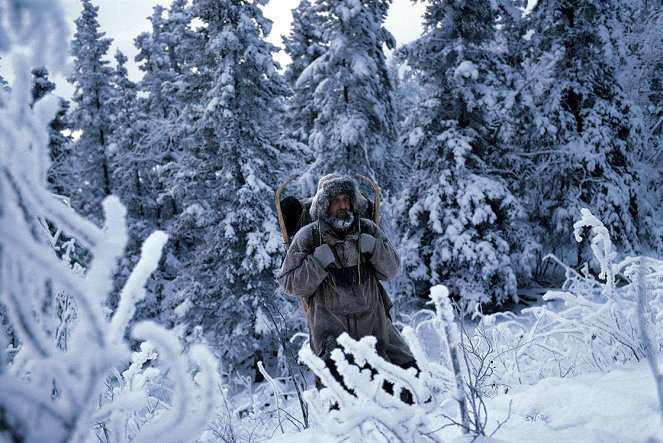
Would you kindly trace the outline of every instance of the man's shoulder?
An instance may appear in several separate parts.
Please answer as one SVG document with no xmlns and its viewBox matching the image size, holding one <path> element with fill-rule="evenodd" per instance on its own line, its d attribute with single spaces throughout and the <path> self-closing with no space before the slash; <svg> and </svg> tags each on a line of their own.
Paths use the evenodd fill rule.
<svg viewBox="0 0 663 443">
<path fill-rule="evenodd" d="M 362 233 L 363 232 L 372 233 L 376 232 L 379 229 L 377 225 L 371 220 L 367 218 L 361 218 L 360 220 Z"/>
<path fill-rule="evenodd" d="M 298 230 L 295 234 L 293 238 L 292 243 L 305 243 L 312 238 L 312 235 L 315 229 L 317 229 L 317 224 L 315 221 L 305 225 Z"/>
</svg>

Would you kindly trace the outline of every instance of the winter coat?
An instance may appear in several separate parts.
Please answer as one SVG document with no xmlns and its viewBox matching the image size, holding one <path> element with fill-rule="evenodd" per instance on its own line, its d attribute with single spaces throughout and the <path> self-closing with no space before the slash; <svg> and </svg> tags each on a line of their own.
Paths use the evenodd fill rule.
<svg viewBox="0 0 663 443">
<path fill-rule="evenodd" d="M 376 280 L 389 280 L 395 277 L 400 269 L 400 258 L 382 230 L 368 219 L 360 219 L 342 239 L 335 232 L 324 220 L 318 219 L 299 230 L 295 236 L 277 277 L 280 285 L 287 294 L 305 299 L 308 307 L 306 312 L 312 349 L 320 356 L 328 354 L 335 345 L 335 338 L 345 331 L 355 340 L 370 335 L 377 337 L 377 352 L 386 360 L 394 364 L 405 367 L 413 365 L 414 360 L 406 344 L 393 325 L 388 314 L 391 303 L 381 284 Z M 328 244 L 334 253 L 335 261 L 324 269 L 313 254 L 314 250 L 323 243 Z M 372 255 L 360 253 L 359 242 L 362 233 L 371 234 L 376 240 Z M 312 207 L 312 215 L 318 215 Z M 324 205 L 328 202 L 324 200 L 320 205 Z"/>
</svg>

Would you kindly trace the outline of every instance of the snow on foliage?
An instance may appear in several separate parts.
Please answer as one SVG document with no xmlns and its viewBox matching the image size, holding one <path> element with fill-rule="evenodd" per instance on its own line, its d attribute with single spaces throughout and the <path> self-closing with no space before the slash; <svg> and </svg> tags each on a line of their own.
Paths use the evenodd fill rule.
<svg viewBox="0 0 663 443">
<path fill-rule="evenodd" d="M 525 309 L 522 314 L 504 313 L 482 316 L 477 322 L 455 317 L 446 287 L 431 287 L 430 295 L 435 311 L 421 310 L 413 316 L 412 326 L 406 326 L 403 333 L 417 361 L 420 371 L 400 369 L 386 363 L 375 355 L 373 337 L 356 341 L 345 335 L 339 338 L 340 348 L 332 351 L 332 359 L 343 380 L 335 378 L 324 361 L 313 354 L 306 343 L 300 351 L 300 357 L 321 380 L 325 389 L 306 391 L 305 396 L 311 408 L 313 428 L 295 436 L 302 441 L 315 441 L 319 438 L 382 441 L 417 441 L 458 439 L 461 432 L 470 431 L 466 440 L 490 434 L 500 438 L 511 436 L 517 441 L 529 438 L 554 441 L 562 436 L 583 439 L 587 436 L 622 436 L 639 414 L 626 413 L 626 407 L 618 402 L 613 407 L 597 406 L 593 399 L 624 395 L 620 382 L 632 389 L 633 371 L 637 370 L 638 386 L 652 385 L 636 362 L 651 354 L 657 362 L 663 342 L 660 325 L 663 313 L 663 262 L 645 257 L 629 257 L 617 262 L 605 225 L 585 209 L 575 227 L 590 226 L 589 241 L 595 245 L 596 259 L 613 271 L 599 277 L 584 270 L 582 275 L 565 266 L 567 279 L 561 291 L 548 292 L 544 305 Z M 645 426 L 637 435 L 655 435 L 661 429 L 656 420 L 652 394 L 647 396 L 647 407 L 642 409 Z M 410 406 L 384 391 L 385 381 L 395 383 L 394 392 L 403 387 L 413 394 L 414 403 Z M 645 328 L 651 332 L 653 346 L 647 347 L 638 320 L 639 308 L 644 308 Z M 612 388 L 597 393 L 594 380 Z M 598 407 L 609 424 L 599 426 Z M 458 409 L 462 397 L 466 421 Z M 285 441 L 295 435 L 286 433 L 279 441 Z M 455 349 L 459 361 L 454 365 L 452 354 Z M 624 403 L 637 404 L 630 395 Z M 572 389 L 581 389 L 581 394 L 572 394 Z M 597 376 L 596 371 L 612 373 Z"/>
<path fill-rule="evenodd" d="M 176 336 L 160 326 L 142 323 L 128 330 L 136 305 L 145 295 L 144 284 L 157 265 L 167 237 L 163 232 L 154 232 L 143 244 L 143 252 L 122 290 L 118 308 L 113 314 L 107 310 L 116 260 L 122 255 L 127 239 L 124 208 L 114 196 L 103 201 L 104 226 L 100 229 L 69 208 L 47 191 L 49 125 L 61 104 L 57 98 L 47 95 L 32 106 L 30 66 L 50 66 L 60 73 L 67 57 L 61 44 L 66 38 L 60 2 L 7 2 L 0 4 L 0 16 L 9 19 L 2 22 L 3 50 L 9 51 L 16 68 L 16 79 L 5 105 L 0 112 L 0 302 L 5 309 L 3 319 L 11 328 L 11 337 L 3 336 L 0 363 L 0 412 L 3 437 L 19 441 L 87 441 L 94 438 L 94 427 L 113 418 L 114 433 L 105 437 L 114 441 L 149 440 L 156 435 L 167 435 L 167 441 L 181 441 L 200 431 L 206 422 L 218 381 L 216 364 L 207 350 L 198 347 L 182 355 Z M 173 395 L 162 399 L 164 414 L 140 415 L 147 421 L 140 430 L 127 428 L 123 418 L 145 406 L 145 382 L 154 377 L 154 369 L 137 367 L 137 362 L 153 358 L 153 352 L 135 357 L 133 369 L 123 378 L 133 383 L 120 394 L 100 403 L 108 378 L 125 370 L 132 356 L 126 336 L 127 332 L 140 340 L 148 340 L 164 358 L 158 363 L 165 371 L 169 367 L 174 390 Z M 46 220 L 78 240 L 78 244 L 88 250 L 92 258 L 84 274 L 70 268 L 68 250 L 61 260 L 52 248 L 50 232 L 45 232 Z M 68 315 L 53 306 L 62 300 L 61 294 L 66 294 L 76 315 Z M 190 376 L 189 358 L 198 372 L 195 383 Z M 46 326 L 59 321 L 56 333 Z M 142 383 L 135 378 L 143 370 Z"/>
<path fill-rule="evenodd" d="M 548 257 L 565 269 L 566 280 L 560 291 L 548 291 L 544 297 L 545 305 L 523 309 L 522 316 L 506 313 L 483 317 L 477 328 L 485 338 L 485 345 L 493 348 L 501 356 L 495 360 L 494 377 L 496 385 L 530 384 L 547 377 L 563 377 L 596 371 L 609 371 L 660 353 L 663 342 L 659 326 L 663 318 L 663 262 L 643 256 L 627 257 L 618 261 L 605 226 L 587 210 L 583 210 L 581 219 L 576 225 L 576 230 L 588 225 L 595 258 L 600 264 L 601 272 L 598 276 L 592 275 L 587 265 L 580 273 L 563 264 L 553 256 Z M 651 345 L 647 347 L 644 332 L 651 337 Z M 638 321 L 641 309 L 643 322 Z"/>
<path fill-rule="evenodd" d="M 345 333 L 338 338 L 338 343 L 343 347 L 332 351 L 331 358 L 335 363 L 338 373 L 342 376 L 343 384 L 334 377 L 323 361 L 315 355 L 307 344 L 303 346 L 300 352 L 300 358 L 319 377 L 326 388 L 320 391 L 307 391 L 305 397 L 311 406 L 314 417 L 319 424 L 326 438 L 337 440 L 348 439 L 355 441 L 440 441 L 432 432 L 427 415 L 433 408 L 433 403 L 429 401 L 428 390 L 423 381 L 417 378 L 415 368 L 404 369 L 385 362 L 375 351 L 376 341 L 374 337 L 365 337 L 358 341 L 354 340 Z M 397 395 L 405 390 L 412 394 L 414 404 L 409 405 L 405 403 Z M 385 392 L 385 384 L 390 384 L 395 395 Z M 354 363 L 349 363 L 346 354 L 353 355 Z"/>
<path fill-rule="evenodd" d="M 304 187 L 309 183 L 315 183 L 320 176 L 333 171 L 358 172 L 371 177 L 376 180 L 384 191 L 398 191 L 401 187 L 402 168 L 399 151 L 396 147 L 397 126 L 392 94 L 393 87 L 388 74 L 382 46 L 394 47 L 393 37 L 383 27 L 390 1 L 386 0 L 374 0 L 361 2 L 354 0 L 331 1 L 323 0 L 316 3 L 308 13 L 313 15 L 323 28 L 321 41 L 325 46 L 323 52 L 308 65 L 303 69 L 295 86 L 295 94 L 299 107 L 295 110 L 300 113 L 302 122 L 314 121 L 312 127 L 308 124 L 293 129 L 295 134 L 308 134 L 308 143 L 316 157 L 299 183 Z M 311 98 L 312 106 L 302 107 L 301 98 Z M 314 187 L 304 190 L 308 193 L 315 193 Z M 319 54 L 321 47 L 311 46 Z M 306 12 L 307 7 L 304 2 L 300 7 Z M 300 32 L 307 32 L 302 26 Z M 290 44 L 293 52 L 297 49 Z"/>
<path fill-rule="evenodd" d="M 110 81 L 113 75 L 113 70 L 104 58 L 112 42 L 99 28 L 98 17 L 98 8 L 88 0 L 82 0 L 82 13 L 76 20 L 76 30 L 71 45 L 71 52 L 74 59 L 72 72 L 68 80 L 75 88 L 73 99 L 75 106 L 69 116 L 72 127 L 80 132 L 80 136 L 74 142 L 67 162 L 75 171 L 69 171 L 69 181 L 67 190 L 72 199 L 72 206 L 87 216 L 100 217 L 100 202 L 113 191 L 114 185 L 111 179 L 110 153 L 111 149 L 111 135 L 114 126 L 111 120 L 110 101 L 114 94 Z"/>
<path fill-rule="evenodd" d="M 573 243 L 571 237 L 573 221 L 582 207 L 588 208 L 601 219 L 618 247 L 626 253 L 635 254 L 643 246 L 657 243 L 652 211 L 644 201 L 645 196 L 638 162 L 645 144 L 641 111 L 627 96 L 618 80 L 622 54 L 628 52 L 623 36 L 629 24 L 624 20 L 626 11 L 634 6 L 629 2 L 593 0 L 578 4 L 564 0 L 538 2 L 524 20 L 531 37 L 526 43 L 511 41 L 512 46 L 530 55 L 523 58 L 523 68 L 549 66 L 543 70 L 518 70 L 524 81 L 518 90 L 522 96 L 521 103 L 517 103 L 508 142 L 516 147 L 510 157 L 521 163 L 521 179 L 516 179 L 531 220 L 537 220 L 537 236 L 548 252 L 552 252 L 568 261 L 572 258 L 578 260 L 578 266 L 592 257 L 585 243 Z"/>
<path fill-rule="evenodd" d="M 403 128 L 412 165 L 403 193 L 395 206 L 398 227 L 403 236 L 402 245 L 406 277 L 414 286 L 415 293 L 422 298 L 428 297 L 428 288 L 441 283 L 471 311 L 478 304 L 501 304 L 516 296 L 516 272 L 527 274 L 529 265 L 520 266 L 529 249 L 536 249 L 523 222 L 525 215 L 520 201 L 514 196 L 502 163 L 507 149 L 492 136 L 501 119 L 492 105 L 499 98 L 500 76 L 506 65 L 503 55 L 492 46 L 499 14 L 484 5 L 468 1 L 435 2 L 428 5 L 424 21 L 426 30 L 422 36 L 399 50 L 399 57 L 421 75 L 421 85 L 427 96 L 405 116 Z"/>
</svg>

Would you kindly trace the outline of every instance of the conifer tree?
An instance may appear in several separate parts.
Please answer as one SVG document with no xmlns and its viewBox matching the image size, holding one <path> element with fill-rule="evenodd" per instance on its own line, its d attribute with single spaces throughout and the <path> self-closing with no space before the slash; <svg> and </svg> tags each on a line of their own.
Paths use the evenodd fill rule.
<svg viewBox="0 0 663 443">
<path fill-rule="evenodd" d="M 642 214 L 639 200 L 640 178 L 634 163 L 643 150 L 643 129 L 637 107 L 628 97 L 618 83 L 617 68 L 620 64 L 619 55 L 624 51 L 622 38 L 623 2 L 591 0 L 579 3 L 566 0 L 552 0 L 538 3 L 528 17 L 531 29 L 529 56 L 534 60 L 549 58 L 552 62 L 548 81 L 539 85 L 538 103 L 532 108 L 535 113 L 530 119 L 533 125 L 526 140 L 520 142 L 531 150 L 527 155 L 532 159 L 531 170 L 523 176 L 530 178 L 526 196 L 528 209 L 541 233 L 541 241 L 547 249 L 561 255 L 567 253 L 580 264 L 589 260 L 587 245 L 576 246 L 573 240 L 573 225 L 581 208 L 586 207 L 600 218 L 608 229 L 614 242 L 625 252 L 631 253 L 639 248 L 639 236 L 648 229 L 641 221 Z"/>
<path fill-rule="evenodd" d="M 71 140 L 71 136 L 64 132 L 69 129 L 66 117 L 69 107 L 69 101 L 60 98 L 60 108 L 55 117 L 49 126 L 49 153 L 51 164 L 47 178 L 49 185 L 51 191 L 59 195 L 65 195 L 67 192 L 65 188 L 65 183 L 72 183 L 72 177 L 65 178 L 60 174 L 66 174 L 67 169 L 66 164 L 69 154 Z M 48 71 L 46 67 L 34 68 L 32 72 L 33 78 L 33 87 L 32 92 L 33 104 L 47 94 L 52 93 L 56 87 L 55 83 L 50 80 Z"/>
<path fill-rule="evenodd" d="M 414 116 L 417 110 L 426 99 L 426 91 L 422 85 L 422 72 L 413 69 L 404 61 L 397 57 L 393 57 L 389 66 L 389 71 L 394 83 L 394 101 L 397 105 L 395 109 L 401 130 L 398 142 L 400 146 L 409 147 L 409 141 L 408 137 L 411 135 L 407 129 L 409 122 L 409 117 Z M 411 149 L 403 149 L 404 161 L 406 165 L 412 166 L 415 152 Z"/>
<path fill-rule="evenodd" d="M 186 229 L 178 230 L 178 218 L 183 216 L 182 211 L 187 190 L 195 178 L 192 170 L 186 170 L 198 144 L 195 125 L 189 119 L 192 115 L 189 109 L 199 107 L 202 92 L 192 89 L 198 71 L 194 64 L 194 49 L 191 43 L 199 37 L 191 27 L 192 18 L 187 0 L 174 0 L 168 8 L 156 4 L 149 19 L 151 30 L 142 33 L 133 41 L 138 51 L 136 59 L 143 74 L 138 84 L 132 123 L 137 141 L 131 151 L 132 169 L 124 172 L 128 177 L 137 171 L 143 197 L 141 204 L 143 215 L 137 226 L 137 234 L 151 226 L 168 231 L 170 240 L 166 245 L 164 255 L 170 259 L 163 261 L 148 283 L 149 297 L 141 306 L 136 318 L 153 318 L 171 326 L 178 321 L 173 311 L 175 300 L 169 296 L 173 290 L 175 277 L 182 277 L 181 262 L 192 255 L 191 246 L 186 239 L 193 233 Z M 127 162 L 118 162 L 118 166 L 128 166 Z"/>
<path fill-rule="evenodd" d="M 460 1 L 437 0 L 428 5 L 424 20 L 425 32 L 419 39 L 402 49 L 400 55 L 420 76 L 426 97 L 406 120 L 405 135 L 414 163 L 397 209 L 399 227 L 404 236 L 403 244 L 405 272 L 418 296 L 425 297 L 431 285 L 442 283 L 449 287 L 451 294 L 469 309 L 488 302 L 502 303 L 516 294 L 515 266 L 511 259 L 513 239 L 523 216 L 522 208 L 510 191 L 507 182 L 496 171 L 504 152 L 493 136 L 496 116 L 490 111 L 499 93 L 500 56 L 494 47 L 498 11 L 491 8 L 491 3 L 472 0 Z"/>
<path fill-rule="evenodd" d="M 626 49 L 618 80 L 631 100 L 639 106 L 643 121 L 643 131 L 644 144 L 638 167 L 644 189 L 640 196 L 642 223 L 648 227 L 649 235 L 642 247 L 646 249 L 653 249 L 663 253 L 663 214 L 660 210 L 663 206 L 663 5 L 660 0 L 651 1 L 641 0 L 627 3 L 626 10 L 624 37 Z"/>
<path fill-rule="evenodd" d="M 313 102 L 316 114 L 313 128 L 308 141 L 316 160 L 309 167 L 304 181 L 309 192 L 314 192 L 318 176 L 332 171 L 357 172 L 373 177 L 384 191 L 396 191 L 401 186 L 402 167 L 399 154 L 395 147 L 397 132 L 392 94 L 393 88 L 385 62 L 383 46 L 394 47 L 395 43 L 393 37 L 383 26 L 391 0 L 372 0 L 360 2 L 352 0 L 323 0 L 316 2 L 315 11 L 323 20 L 323 40 L 328 46 L 324 54 L 318 57 L 300 76 L 298 84 L 314 90 Z"/>
<path fill-rule="evenodd" d="M 300 77 L 306 68 L 326 52 L 328 45 L 324 40 L 322 27 L 323 19 L 317 14 L 310 0 L 301 0 L 298 6 L 292 11 L 293 17 L 292 28 L 289 36 L 284 37 L 284 50 L 291 57 L 291 62 L 285 69 L 284 77 L 293 90 L 293 94 L 289 101 L 285 123 L 291 136 L 300 143 L 308 145 L 310 135 L 316 118 L 318 114 L 313 100 L 314 92 L 316 86 L 311 77 L 305 78 L 300 82 Z"/>
<path fill-rule="evenodd" d="M 189 85 L 203 95 L 201 105 L 187 108 L 186 118 L 194 123 L 199 139 L 195 148 L 182 161 L 182 180 L 186 180 L 182 211 L 172 230 L 188 253 L 181 251 L 182 268 L 176 282 L 181 289 L 176 300 L 190 306 L 185 318 L 191 326 L 200 325 L 230 371 L 253 365 L 260 349 L 279 349 L 264 322 L 266 301 L 274 300 L 276 288 L 273 272 L 280 263 L 280 238 L 273 207 L 273 192 L 284 171 L 279 153 L 275 147 L 278 131 L 270 117 L 278 113 L 287 89 L 272 57 L 275 47 L 264 40 L 272 25 L 263 15 L 260 7 L 266 1 L 228 0 L 193 0 L 191 7 L 192 16 L 203 24 L 197 30 L 200 36 L 194 52 L 197 75 Z"/>
<path fill-rule="evenodd" d="M 136 84 L 129 79 L 127 70 L 125 66 L 127 58 L 119 49 L 114 56 L 117 64 L 112 77 L 114 90 L 114 94 L 109 98 L 108 105 L 110 112 L 112 125 L 114 132 L 111 146 L 109 150 L 112 167 L 113 181 L 116 185 L 114 192 L 127 207 L 129 218 L 134 220 L 145 220 L 149 200 L 153 200 L 153 195 L 147 195 L 144 187 L 148 181 L 145 175 L 145 159 L 141 159 L 137 149 L 139 138 L 138 128 L 135 119 L 136 114 L 137 88 Z"/>
<path fill-rule="evenodd" d="M 141 158 L 152 163 L 146 166 L 144 173 L 149 175 L 149 180 L 143 181 L 151 186 L 155 206 L 148 211 L 157 213 L 151 217 L 156 219 L 156 225 L 166 228 L 180 211 L 182 191 L 177 175 L 179 158 L 196 143 L 192 123 L 186 119 L 186 108 L 198 106 L 202 93 L 192 88 L 194 73 L 192 42 L 197 36 L 190 28 L 191 18 L 187 0 L 175 0 L 167 10 L 159 5 L 155 6 L 150 19 L 151 31 L 143 33 L 134 40 L 139 53 L 136 58 L 143 76 L 138 85 L 141 95 L 137 100 L 136 118 L 140 135 L 137 149 Z"/>
<path fill-rule="evenodd" d="M 70 123 L 73 129 L 80 131 L 80 135 L 72 147 L 72 158 L 69 165 L 76 174 L 77 180 L 75 194 L 71 195 L 72 205 L 85 214 L 99 221 L 101 216 L 101 201 L 112 192 L 111 174 L 108 151 L 111 141 L 112 128 L 108 106 L 108 102 L 114 93 L 111 84 L 113 71 L 105 57 L 112 40 L 99 30 L 98 15 L 98 7 L 93 5 L 90 0 L 82 0 L 83 8 L 80 17 L 76 21 L 76 30 L 71 46 L 71 53 L 73 57 L 73 72 L 67 80 L 75 86 L 73 99 L 75 106 L 69 116 Z"/>
</svg>

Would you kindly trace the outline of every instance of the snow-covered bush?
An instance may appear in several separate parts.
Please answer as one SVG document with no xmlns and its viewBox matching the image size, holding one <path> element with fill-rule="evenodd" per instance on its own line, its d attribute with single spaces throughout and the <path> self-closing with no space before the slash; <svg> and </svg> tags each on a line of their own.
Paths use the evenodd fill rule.
<svg viewBox="0 0 663 443">
<path fill-rule="evenodd" d="M 337 340 L 341 347 L 332 351 L 331 356 L 344 383 L 336 379 L 322 359 L 315 355 L 306 343 L 300 351 L 300 358 L 321 380 L 325 387 L 321 391 L 310 390 L 305 393 L 315 423 L 322 427 L 321 439 L 361 441 L 440 441 L 429 425 L 428 415 L 434 408 L 434 402 L 430 400 L 429 391 L 423 378 L 416 378 L 416 368 L 403 369 L 386 362 L 375 352 L 376 341 L 374 337 L 365 337 L 358 341 L 354 340 L 346 334 L 342 334 Z M 412 395 L 412 405 L 402 401 L 399 394 L 406 390 Z M 351 364 L 346 358 L 346 354 L 351 354 L 354 360 Z M 385 390 L 386 385 L 390 386 L 393 395 Z"/>
<path fill-rule="evenodd" d="M 583 240 L 581 235 L 588 227 L 591 238 L 591 248 L 600 272 L 594 276 L 586 265 L 580 273 L 563 264 L 554 257 L 549 257 L 565 268 L 566 280 L 560 291 L 549 291 L 544 295 L 545 305 L 524 309 L 520 317 L 512 313 L 498 314 L 483 317 L 478 327 L 486 336 L 485 346 L 493 346 L 499 357 L 495 359 L 495 382 L 508 385 L 533 383 L 543 378 L 554 376 L 561 377 L 595 371 L 607 371 L 631 362 L 640 361 L 651 355 L 659 354 L 663 341 L 660 325 L 663 320 L 663 261 L 641 256 L 625 258 L 619 261 L 606 227 L 586 209 L 582 209 L 581 218 L 574 226 L 577 241 Z M 647 346 L 643 331 L 649 334 L 651 345 Z M 642 322 L 638 317 L 642 309 Z"/>
<path fill-rule="evenodd" d="M 4 325 L 0 332 L 0 404 L 1 438 L 19 441 L 90 441 L 95 428 L 112 430 L 105 435 L 106 441 L 181 441 L 194 438 L 204 427 L 216 398 L 218 379 L 216 362 L 205 348 L 195 345 L 182 355 L 176 334 L 152 323 L 142 322 L 127 330 L 137 304 L 145 295 L 144 284 L 157 265 L 167 237 L 163 232 L 155 232 L 144 242 L 141 256 L 122 290 L 117 308 L 112 312 L 106 309 L 112 288 L 115 263 L 122 256 L 127 239 L 124 208 L 114 196 L 103 201 L 104 226 L 100 228 L 86 220 L 47 191 L 49 124 L 61 105 L 59 99 L 48 95 L 31 105 L 31 66 L 48 66 L 54 72 L 63 72 L 67 49 L 64 17 L 59 2 L 14 2 L 0 2 L 0 51 L 10 51 L 8 58 L 14 69 L 15 79 L 0 108 L 0 303 L 6 311 L 6 321 L 12 327 L 13 343 L 8 343 Z M 154 347 L 172 385 L 172 392 L 162 398 L 164 407 L 153 409 L 153 416 L 140 412 L 151 400 L 145 396 L 145 382 L 157 374 L 146 366 L 145 354 L 135 354 L 133 364 L 127 334 Z M 52 247 L 50 233 L 44 229 L 44 220 L 78 242 L 92 256 L 84 273 L 76 272 Z M 113 390 L 113 398 L 102 397 L 113 373 L 120 382 Z M 66 323 L 67 332 L 51 326 Z M 10 358 L 5 358 L 5 348 L 12 345 Z"/>
<path fill-rule="evenodd" d="M 200 438 L 202 442 L 262 441 L 283 435 L 299 433 L 310 427 L 309 423 L 308 406 L 301 395 L 301 388 L 296 386 L 291 376 L 272 377 L 262 362 L 258 362 L 259 371 L 266 380 L 261 383 L 255 383 L 252 376 L 235 373 L 233 379 L 223 386 L 221 393 L 222 398 L 216 405 L 214 418 Z"/>
<path fill-rule="evenodd" d="M 431 288 L 430 297 L 436 311 L 422 310 L 417 317 L 428 317 L 417 322 L 415 326 L 405 326 L 403 333 L 411 347 L 422 370 L 421 379 L 425 384 L 445 420 L 444 427 L 458 426 L 463 433 L 475 436 L 484 436 L 495 429 L 488 430 L 488 412 L 485 401 L 494 390 L 491 385 L 495 354 L 494 349 L 486 344 L 485 337 L 463 320 L 459 321 L 449 296 L 449 290 L 444 286 L 438 285 Z M 500 420 L 504 421 L 509 417 L 492 417 L 499 428 Z M 456 411 L 450 411 L 456 403 Z M 456 310 L 462 312 L 462 307 Z"/>
</svg>

